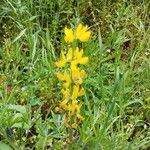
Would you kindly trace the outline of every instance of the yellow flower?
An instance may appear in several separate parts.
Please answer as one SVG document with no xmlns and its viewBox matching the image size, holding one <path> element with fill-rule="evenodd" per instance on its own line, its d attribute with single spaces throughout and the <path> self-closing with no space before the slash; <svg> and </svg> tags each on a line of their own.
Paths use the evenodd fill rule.
<svg viewBox="0 0 150 150">
<path fill-rule="evenodd" d="M 68 100 L 66 99 L 60 102 L 60 106 L 65 110 L 69 109 L 68 108 L 68 105 L 67 104 Z"/>
<path fill-rule="evenodd" d="M 86 72 L 84 70 L 80 70 L 76 65 L 72 64 L 71 67 L 71 72 L 72 80 L 73 80 L 75 84 L 82 84 L 83 80 L 82 82 L 82 78 L 86 77 Z"/>
<path fill-rule="evenodd" d="M 70 126 L 75 129 L 79 126 L 75 123 L 74 123 Z"/>
<path fill-rule="evenodd" d="M 69 89 L 62 89 L 61 92 L 63 95 L 64 99 L 68 99 L 70 95 L 70 93 Z"/>
<path fill-rule="evenodd" d="M 61 51 L 61 60 L 60 60 L 56 62 L 55 61 L 56 66 L 60 68 L 63 67 L 65 66 L 63 65 L 65 65 L 67 61 L 63 51 Z"/>
<path fill-rule="evenodd" d="M 82 64 L 87 64 L 88 62 L 88 57 L 83 57 L 83 49 L 79 50 L 79 49 L 77 46 L 74 52 L 74 60 L 75 62 L 73 63 Z"/>
<path fill-rule="evenodd" d="M 65 55 L 63 51 L 61 51 L 61 60 L 60 60 L 56 62 L 55 61 L 56 66 L 60 68 L 64 67 L 66 63 L 71 61 L 73 56 L 73 52 L 72 48 L 69 48 L 68 52 L 66 56 Z"/>
<path fill-rule="evenodd" d="M 79 118 L 82 122 L 84 119 L 84 117 L 79 114 L 77 114 L 78 120 Z"/>
<path fill-rule="evenodd" d="M 80 73 L 79 69 L 75 68 L 72 68 L 71 72 L 72 76 L 72 81 L 73 79 L 74 83 L 79 85 L 83 83 L 81 82 L 83 82 L 81 76 L 80 78 Z"/>
<path fill-rule="evenodd" d="M 82 105 L 79 101 L 79 97 L 84 95 L 85 92 L 83 87 L 81 85 L 83 81 L 83 79 L 86 75 L 86 73 L 84 70 L 80 69 L 80 65 L 82 65 L 87 64 L 89 60 L 87 56 L 85 58 L 83 49 L 79 49 L 78 47 L 74 47 L 74 45 L 79 43 L 74 43 L 73 44 L 74 40 L 78 40 L 82 42 L 84 42 L 88 41 L 91 35 L 91 31 L 89 31 L 87 26 L 82 26 L 84 25 L 80 24 L 74 29 L 72 29 L 65 27 L 64 31 L 65 35 L 64 38 L 65 42 L 70 43 L 68 44 L 73 43 L 72 48 L 67 49 L 69 50 L 65 54 L 62 50 L 61 53 L 61 59 L 55 62 L 56 66 L 59 68 L 65 67 L 64 68 L 60 70 L 64 70 L 64 73 L 59 72 L 55 74 L 59 80 L 62 81 L 63 85 L 61 91 L 63 97 L 60 103 L 59 102 L 60 107 L 66 112 L 65 122 L 64 120 L 65 127 L 72 128 L 77 128 L 79 123 L 84 119 L 80 114 L 80 110 Z"/>
<path fill-rule="evenodd" d="M 66 58 L 67 62 L 70 62 L 73 58 L 73 52 L 72 48 L 69 48 L 68 53 L 67 52 Z"/>
<path fill-rule="evenodd" d="M 87 25 L 85 26 L 84 26 L 81 24 L 79 24 L 74 32 L 73 30 L 66 27 L 65 28 L 64 30 L 65 36 L 64 38 L 67 43 L 71 43 L 76 39 L 78 39 L 82 42 L 87 42 L 89 39 L 91 35 L 91 31 L 88 31 L 88 29 Z"/>
<path fill-rule="evenodd" d="M 81 96 L 84 95 L 84 89 L 82 88 L 80 89 L 78 85 L 74 85 L 73 88 L 73 90 L 71 98 L 74 103 L 76 99 Z"/>
<path fill-rule="evenodd" d="M 80 104 L 74 103 L 76 104 L 68 104 L 68 106 L 67 110 L 73 115 L 75 113 L 79 114 L 80 112 L 81 104 Z"/>
<path fill-rule="evenodd" d="M 68 29 L 66 26 L 64 30 L 65 36 L 64 38 L 67 43 L 72 43 L 74 40 L 75 39 L 74 34 L 72 29 Z"/>
<path fill-rule="evenodd" d="M 57 72 L 59 73 L 56 73 L 57 78 L 60 80 L 66 82 L 63 84 L 64 88 L 69 88 L 70 84 L 71 84 L 71 80 L 69 75 L 65 72 L 64 73 L 64 74 Z"/>
<path fill-rule="evenodd" d="M 68 49 L 68 54 L 67 52 L 66 57 L 63 51 L 61 51 L 61 60 L 60 60 L 56 62 L 55 61 L 56 66 L 60 68 L 64 67 L 66 63 L 71 62 L 72 65 L 85 64 L 87 64 L 89 59 L 87 58 L 89 57 L 83 57 L 83 49 L 79 50 L 79 49 L 77 46 L 75 50 L 73 54 L 73 49 L 71 48 Z"/>
<path fill-rule="evenodd" d="M 83 24 L 79 24 L 75 32 L 76 38 L 78 39 L 82 42 L 87 42 L 89 39 L 91 35 L 91 33 L 92 32 L 88 31 L 88 27 L 86 26 L 81 25 Z"/>
<path fill-rule="evenodd" d="M 71 98 L 72 100 L 76 100 L 78 96 L 79 88 L 79 86 L 73 86 L 73 90 Z"/>
</svg>

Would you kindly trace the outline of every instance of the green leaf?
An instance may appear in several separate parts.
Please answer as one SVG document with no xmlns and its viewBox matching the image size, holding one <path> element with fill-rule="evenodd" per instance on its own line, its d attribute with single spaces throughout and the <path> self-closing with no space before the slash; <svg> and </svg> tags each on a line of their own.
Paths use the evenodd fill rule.
<svg viewBox="0 0 150 150">
<path fill-rule="evenodd" d="M 26 113 L 27 111 L 26 112 L 26 107 L 24 106 L 19 105 L 15 105 L 9 104 L 11 105 L 8 105 L 7 109 L 8 107 L 8 109 L 17 111 L 21 113 Z"/>
<path fill-rule="evenodd" d="M 0 142 L 0 150 L 12 150 L 12 148 L 8 145 L 2 142 Z"/>
<path fill-rule="evenodd" d="M 41 103 L 40 99 L 39 99 L 35 97 L 31 97 L 30 102 L 31 106 L 41 105 Z"/>
</svg>

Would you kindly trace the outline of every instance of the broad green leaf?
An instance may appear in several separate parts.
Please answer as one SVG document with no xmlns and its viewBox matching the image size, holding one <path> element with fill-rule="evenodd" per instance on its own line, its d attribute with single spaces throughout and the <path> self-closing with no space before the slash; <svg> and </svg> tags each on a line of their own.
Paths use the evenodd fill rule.
<svg viewBox="0 0 150 150">
<path fill-rule="evenodd" d="M 12 148 L 8 145 L 2 142 L 0 142 L 0 150 L 12 150 Z"/>
</svg>

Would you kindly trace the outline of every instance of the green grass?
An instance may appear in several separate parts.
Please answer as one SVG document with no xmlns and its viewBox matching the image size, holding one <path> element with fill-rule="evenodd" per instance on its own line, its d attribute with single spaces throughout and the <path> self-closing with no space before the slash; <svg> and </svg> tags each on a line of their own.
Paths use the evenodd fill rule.
<svg viewBox="0 0 150 150">
<path fill-rule="evenodd" d="M 73 26 L 80 22 L 89 25 L 92 32 L 92 37 L 90 41 L 82 45 L 85 50 L 85 55 L 89 57 L 90 61 L 85 68 L 89 74 L 84 82 L 84 87 L 87 93 L 82 98 L 82 106 L 81 113 L 86 118 L 75 133 L 73 142 L 70 149 L 80 150 L 134 150 L 141 149 L 145 150 L 150 148 L 150 50 L 150 2 L 145 0 L 128 1 L 119 0 L 115 2 L 110 0 L 100 1 L 102 0 L 85 1 L 81 0 L 77 2 L 76 1 L 48 0 L 2 0 L 0 3 L 0 149 L 5 150 L 13 149 L 17 150 L 34 149 L 40 150 L 48 149 L 61 150 L 67 147 L 65 140 L 67 136 L 67 132 L 63 125 L 64 117 L 62 113 L 55 111 L 61 99 L 59 82 L 55 76 L 56 68 L 54 63 L 59 57 L 61 49 L 66 49 L 63 37 L 64 35 L 63 30 L 65 26 Z"/>
</svg>

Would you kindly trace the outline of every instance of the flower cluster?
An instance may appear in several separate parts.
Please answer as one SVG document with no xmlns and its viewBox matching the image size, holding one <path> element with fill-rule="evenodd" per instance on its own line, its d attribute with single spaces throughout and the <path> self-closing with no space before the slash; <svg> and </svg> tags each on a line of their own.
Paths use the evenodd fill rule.
<svg viewBox="0 0 150 150">
<path fill-rule="evenodd" d="M 79 24 L 74 32 L 72 29 L 68 29 L 67 26 L 64 31 L 65 33 L 65 40 L 67 43 L 71 43 L 76 39 L 78 39 L 82 42 L 87 42 L 89 39 L 91 35 L 91 33 L 92 32 L 88 31 L 88 27 L 86 26 L 81 25 L 83 24 Z"/>
<path fill-rule="evenodd" d="M 88 63 L 88 57 L 85 57 L 83 53 L 84 53 L 83 49 L 80 49 L 77 45 L 77 40 L 84 42 L 88 41 L 91 35 L 91 34 L 90 30 L 89 32 L 87 26 L 83 26 L 82 24 L 79 24 L 75 30 L 69 29 L 67 27 L 64 29 L 65 35 L 64 40 L 68 43 L 77 46 L 72 46 L 72 48 L 68 48 L 68 50 L 66 54 L 62 51 L 61 52 L 61 59 L 56 62 L 55 63 L 61 72 L 60 71 L 56 73 L 57 78 L 63 83 L 62 86 L 61 92 L 63 96 L 63 98 L 61 102 L 60 103 L 61 108 L 63 108 L 66 112 L 65 126 L 71 128 L 77 128 L 78 124 L 76 123 L 81 121 L 85 118 L 83 118 L 80 113 L 81 104 L 79 101 L 79 97 L 84 95 L 84 88 L 81 86 L 83 82 L 83 78 L 87 77 L 86 76 L 86 72 L 78 66 L 84 65 Z"/>
</svg>

